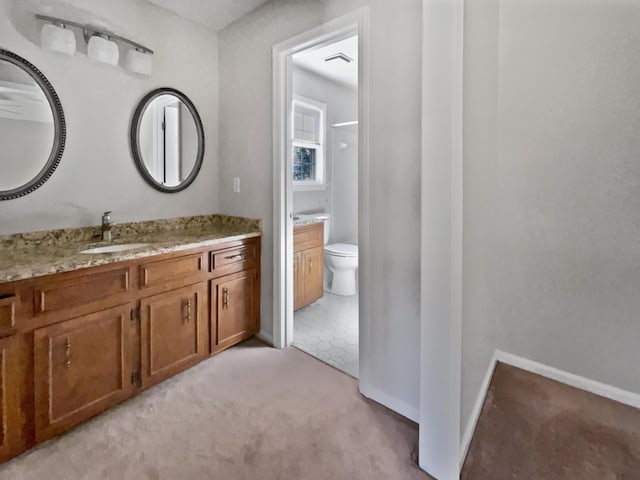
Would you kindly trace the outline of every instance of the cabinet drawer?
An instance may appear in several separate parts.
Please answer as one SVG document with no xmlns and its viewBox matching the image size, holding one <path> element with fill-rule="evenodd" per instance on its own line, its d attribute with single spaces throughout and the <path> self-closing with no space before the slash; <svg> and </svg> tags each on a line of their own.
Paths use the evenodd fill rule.
<svg viewBox="0 0 640 480">
<path fill-rule="evenodd" d="M 257 244 L 250 243 L 236 247 L 223 250 L 210 252 L 210 271 L 215 272 L 222 271 L 226 274 L 245 269 L 248 264 L 253 266 L 258 256 L 258 251 Z"/>
<path fill-rule="evenodd" d="M 140 288 L 157 286 L 166 282 L 178 279 L 188 281 L 189 277 L 193 277 L 197 281 L 203 270 L 203 254 L 199 253 L 165 260 L 145 263 L 140 266 Z"/>
<path fill-rule="evenodd" d="M 130 291 L 129 268 L 121 268 L 105 272 L 90 274 L 77 278 L 67 280 L 53 281 L 40 284 L 35 287 L 34 310 L 36 315 L 43 314 L 59 310 L 76 307 L 108 299 L 111 305 L 118 301 L 117 295 L 126 293 Z"/>
<path fill-rule="evenodd" d="M 324 223 L 315 223 L 313 224 L 298 226 L 294 228 L 294 251 L 300 251 L 309 248 L 323 246 L 324 242 Z"/>
<path fill-rule="evenodd" d="M 18 297 L 14 295 L 7 295 L 5 296 L 0 296 L 0 338 L 14 334 L 16 327 L 16 311 L 18 304 Z"/>
</svg>

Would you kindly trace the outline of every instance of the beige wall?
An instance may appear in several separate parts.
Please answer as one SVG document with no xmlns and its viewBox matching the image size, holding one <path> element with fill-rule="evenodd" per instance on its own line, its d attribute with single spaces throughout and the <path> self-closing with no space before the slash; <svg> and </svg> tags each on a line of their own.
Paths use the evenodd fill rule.
<svg viewBox="0 0 640 480">
<path fill-rule="evenodd" d="M 640 214 L 640 62 L 636 61 L 640 50 L 640 2 L 624 0 L 501 0 L 483 0 L 487 8 L 467 2 L 465 72 L 465 272 L 463 386 L 463 429 L 492 351 L 496 348 L 632 392 L 640 393 L 640 348 L 640 295 Z"/>
<path fill-rule="evenodd" d="M 215 34 L 142 1 L 55 0 L 0 0 L 0 46 L 26 58 L 33 63 L 48 77 L 61 99 L 67 122 L 67 143 L 62 161 L 53 176 L 38 190 L 20 199 L 0 202 L 0 233 L 7 233 L 98 224 L 103 211 L 112 209 L 115 222 L 172 217 L 218 211 L 217 166 L 218 67 L 217 58 L 217 38 Z M 151 90 L 161 86 L 174 87 L 184 92 L 196 105 L 203 120 L 207 142 L 204 165 L 198 179 L 184 192 L 169 194 L 157 192 L 145 183 L 135 168 L 129 146 L 129 125 L 135 108 L 142 97 Z M 93 64 L 86 57 L 86 44 L 78 38 L 78 51 L 73 58 L 42 50 L 39 46 L 39 25 L 31 15 L 35 11 L 58 15 L 82 22 L 102 25 L 155 50 L 153 74 L 149 77 L 135 76 L 122 68 Z"/>
<path fill-rule="evenodd" d="M 262 313 L 263 329 L 268 335 L 273 332 L 272 305 L 273 198 L 272 131 L 272 86 L 271 49 L 273 45 L 365 4 L 370 8 L 371 38 L 371 133 L 370 158 L 372 226 L 369 233 L 373 263 L 370 267 L 371 292 L 370 305 L 372 314 L 368 321 L 371 363 L 369 371 L 361 384 L 377 399 L 410 416 L 417 417 L 419 389 L 419 287 L 420 241 L 419 207 L 420 191 L 420 128 L 421 4 L 420 0 L 320 1 L 287 0 L 270 2 L 220 32 L 220 67 L 221 102 L 220 143 L 221 209 L 228 213 L 258 217 L 264 219 Z M 232 177 L 242 178 L 242 193 L 232 194 Z"/>
</svg>

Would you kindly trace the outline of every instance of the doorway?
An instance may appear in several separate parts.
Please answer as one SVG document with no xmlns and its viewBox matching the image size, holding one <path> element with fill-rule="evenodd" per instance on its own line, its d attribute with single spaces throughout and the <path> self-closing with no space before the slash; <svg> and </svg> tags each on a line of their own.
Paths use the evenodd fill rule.
<svg viewBox="0 0 640 480">
<path fill-rule="evenodd" d="M 291 128 L 286 131 L 288 144 L 292 150 L 292 169 L 286 174 L 292 176 L 293 194 L 293 267 L 294 326 L 292 345 L 328 364 L 354 377 L 358 377 L 359 324 L 358 307 L 358 60 L 358 35 L 353 35 L 307 48 L 292 55 L 292 81 Z"/>
<path fill-rule="evenodd" d="M 366 24 L 368 10 L 364 8 L 273 46 L 274 95 L 274 301 L 274 346 L 281 347 L 294 345 L 359 379 L 361 386 L 367 377 L 367 266 L 369 221 L 368 192 L 368 86 L 366 62 L 368 50 Z M 326 95 L 326 88 L 313 90 L 313 82 L 303 82 L 318 74 L 308 62 L 312 56 L 323 65 L 334 63 L 337 69 L 351 65 L 354 75 L 350 87 L 342 85 L 344 91 L 352 91 L 352 108 L 347 111 L 332 105 L 334 94 Z M 335 276 L 335 272 L 325 267 L 327 256 L 326 246 L 341 244 L 351 246 L 357 253 L 357 266 L 351 272 L 353 282 L 346 281 L 347 290 L 340 290 L 345 283 Z M 322 225 L 322 232 L 312 248 L 319 248 L 320 257 L 304 257 L 294 252 L 294 227 L 300 228 L 302 223 Z M 322 268 L 319 292 L 307 298 L 308 305 L 300 306 L 300 288 L 293 285 L 300 280 L 298 268 L 308 269 L 309 258 L 312 265 Z M 340 180 L 336 183 L 336 168 L 340 173 Z M 343 255 L 348 256 L 338 251 L 328 255 Z M 325 225 L 327 232 L 326 243 L 324 236 Z M 349 43 L 353 50 L 346 51 Z M 342 179 L 346 185 L 338 185 Z"/>
</svg>

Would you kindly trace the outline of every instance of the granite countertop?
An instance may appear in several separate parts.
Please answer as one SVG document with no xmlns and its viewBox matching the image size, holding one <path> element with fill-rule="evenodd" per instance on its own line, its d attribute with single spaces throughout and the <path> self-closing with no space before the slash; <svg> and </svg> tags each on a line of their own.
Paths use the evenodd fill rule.
<svg viewBox="0 0 640 480">
<path fill-rule="evenodd" d="M 328 218 L 326 213 L 317 213 L 315 214 L 294 214 L 293 220 L 294 226 L 298 226 L 324 222 Z"/>
<path fill-rule="evenodd" d="M 109 243 L 100 242 L 101 226 L 44 231 L 0 236 L 0 282 L 16 281 L 35 277 L 152 256 L 254 237 L 261 235 L 262 225 L 260 220 L 220 215 L 203 215 L 163 220 L 114 224 L 112 228 L 113 241 Z M 89 254 L 79 253 L 85 249 L 107 245 L 128 244 L 130 243 L 149 243 L 149 245 L 135 249 L 111 253 Z"/>
</svg>

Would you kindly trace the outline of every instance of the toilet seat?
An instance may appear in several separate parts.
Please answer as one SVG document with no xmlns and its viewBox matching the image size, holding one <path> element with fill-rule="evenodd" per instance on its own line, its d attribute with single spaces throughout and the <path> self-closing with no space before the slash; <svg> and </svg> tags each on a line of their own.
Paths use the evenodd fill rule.
<svg viewBox="0 0 640 480">
<path fill-rule="evenodd" d="M 343 257 L 358 257 L 358 246 L 356 245 L 341 243 L 334 244 L 324 246 L 325 253 L 336 256 Z"/>
</svg>

